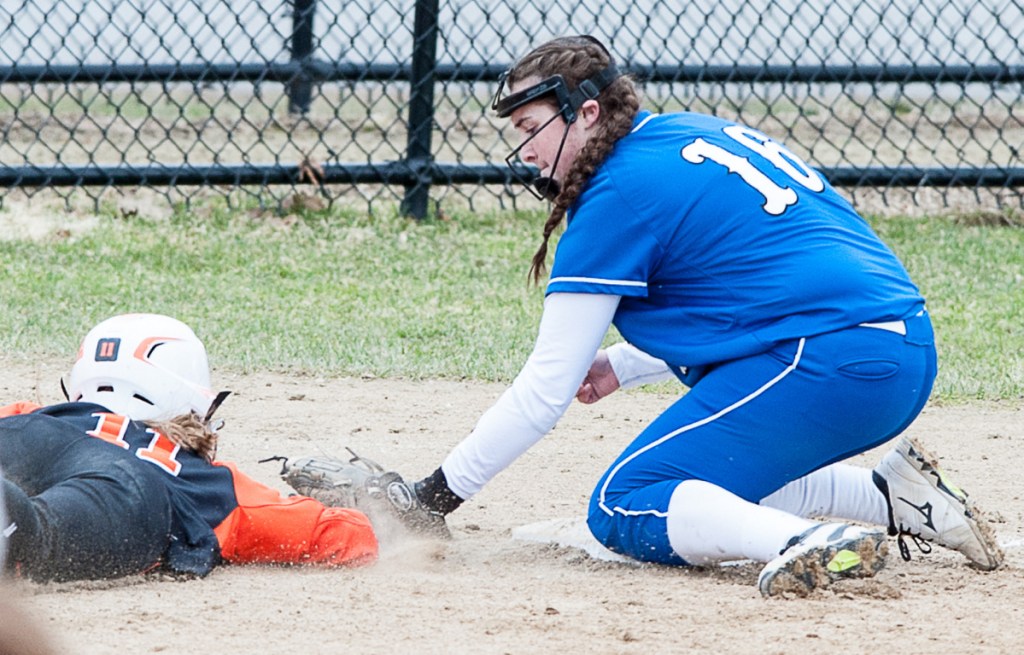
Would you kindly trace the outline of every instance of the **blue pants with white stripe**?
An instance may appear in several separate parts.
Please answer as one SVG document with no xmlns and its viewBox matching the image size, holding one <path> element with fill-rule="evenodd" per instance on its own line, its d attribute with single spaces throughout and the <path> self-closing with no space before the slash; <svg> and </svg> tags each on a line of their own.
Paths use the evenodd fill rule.
<svg viewBox="0 0 1024 655">
<path fill-rule="evenodd" d="M 768 352 L 713 367 L 681 398 L 651 423 L 627 448 L 601 478 L 590 501 L 588 524 L 595 537 L 609 549 L 639 560 L 668 564 L 686 564 L 670 547 L 665 520 L 670 499 L 679 482 L 693 478 L 710 482 L 754 503 L 797 478 L 880 445 L 903 432 L 921 411 L 931 391 L 937 367 L 932 328 L 926 312 L 905 322 L 906 334 L 870 327 L 858 327 L 784 343 Z"/>
</svg>

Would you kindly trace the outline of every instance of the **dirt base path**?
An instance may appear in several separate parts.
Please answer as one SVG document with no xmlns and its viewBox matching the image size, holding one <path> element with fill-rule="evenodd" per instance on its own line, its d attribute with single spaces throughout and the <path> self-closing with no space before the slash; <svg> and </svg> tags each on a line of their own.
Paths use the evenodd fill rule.
<svg viewBox="0 0 1024 655">
<path fill-rule="evenodd" d="M 557 429 L 450 518 L 453 541 L 387 546 L 378 565 L 360 570 L 222 566 L 205 579 L 180 582 L 141 576 L 115 582 L 42 585 L 18 582 L 6 590 L 43 626 L 63 654 L 416 652 L 421 653 L 741 653 L 904 652 L 1020 653 L 1024 648 L 1024 530 L 1021 498 L 1024 451 L 1024 403 L 927 408 L 910 430 L 938 455 L 945 469 L 985 507 L 1007 552 L 1007 567 L 993 573 L 976 572 L 957 554 L 939 551 L 903 562 L 893 547 L 888 567 L 872 580 L 844 582 L 804 600 L 765 600 L 757 593 L 755 566 L 690 570 L 599 561 L 579 550 L 512 539 L 513 528 L 538 521 L 582 515 L 594 481 L 643 424 L 673 400 L 666 395 L 617 394 L 591 407 L 574 405 Z M 342 379 L 257 374 L 220 376 L 220 386 L 236 391 L 221 412 L 227 421 L 219 455 L 284 492 L 275 464 L 257 464 L 262 457 L 322 452 L 341 454 L 347 445 L 414 478 L 430 473 L 504 387 L 477 383 Z M 0 403 L 26 397 L 25 390 L 35 386 L 34 401 L 58 402 L 60 366 L 7 362 L 0 377 Z M 871 466 L 881 453 L 876 451 L 856 461 Z"/>
</svg>

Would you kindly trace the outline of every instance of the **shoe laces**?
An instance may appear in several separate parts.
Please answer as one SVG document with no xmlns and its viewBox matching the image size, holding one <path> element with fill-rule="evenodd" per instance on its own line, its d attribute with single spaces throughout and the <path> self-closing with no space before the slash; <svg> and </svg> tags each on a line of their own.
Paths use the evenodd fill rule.
<svg viewBox="0 0 1024 655">
<path fill-rule="evenodd" d="M 901 523 L 898 528 L 895 524 L 893 506 L 887 481 L 875 470 L 871 475 L 875 484 L 885 497 L 887 505 L 890 524 L 888 532 L 890 536 L 896 537 L 901 558 L 905 561 L 911 561 L 910 547 L 907 543 L 908 536 L 921 553 L 926 555 L 932 553 L 932 547 L 928 540 L 924 538 L 918 533 L 907 530 Z"/>
<path fill-rule="evenodd" d="M 904 530 L 899 530 L 896 536 L 897 542 L 901 557 L 904 561 L 911 561 L 911 554 L 910 549 L 907 543 L 908 536 L 921 553 L 926 555 L 931 553 L 933 549 L 929 541 L 917 534 Z"/>
</svg>

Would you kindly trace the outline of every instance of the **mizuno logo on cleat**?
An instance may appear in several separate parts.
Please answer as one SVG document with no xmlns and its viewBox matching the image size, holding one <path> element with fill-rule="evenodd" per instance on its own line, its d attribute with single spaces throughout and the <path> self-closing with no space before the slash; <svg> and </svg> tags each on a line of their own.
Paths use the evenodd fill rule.
<svg viewBox="0 0 1024 655">
<path fill-rule="evenodd" d="M 898 499 L 918 511 L 925 518 L 924 525 L 933 531 L 936 530 L 935 526 L 932 520 L 932 514 L 933 508 L 931 503 L 929 502 L 919 506 L 900 496 Z"/>
</svg>

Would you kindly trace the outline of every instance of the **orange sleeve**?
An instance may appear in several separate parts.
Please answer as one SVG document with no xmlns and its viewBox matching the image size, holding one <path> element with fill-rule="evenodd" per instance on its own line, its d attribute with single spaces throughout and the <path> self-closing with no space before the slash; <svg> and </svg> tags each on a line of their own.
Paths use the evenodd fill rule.
<svg viewBox="0 0 1024 655">
<path fill-rule="evenodd" d="M 233 463 L 215 462 L 232 472 L 238 505 L 215 530 L 223 558 L 230 563 L 307 563 L 328 566 L 361 566 L 377 561 L 378 543 L 371 524 L 364 514 L 355 509 L 330 508 L 311 498 L 299 496 L 284 497 L 277 491 L 254 480 L 243 473 Z"/>
<path fill-rule="evenodd" d="M 28 401 L 22 401 L 0 407 L 0 418 L 4 417 L 31 413 L 42 407 L 41 405 Z"/>
</svg>

